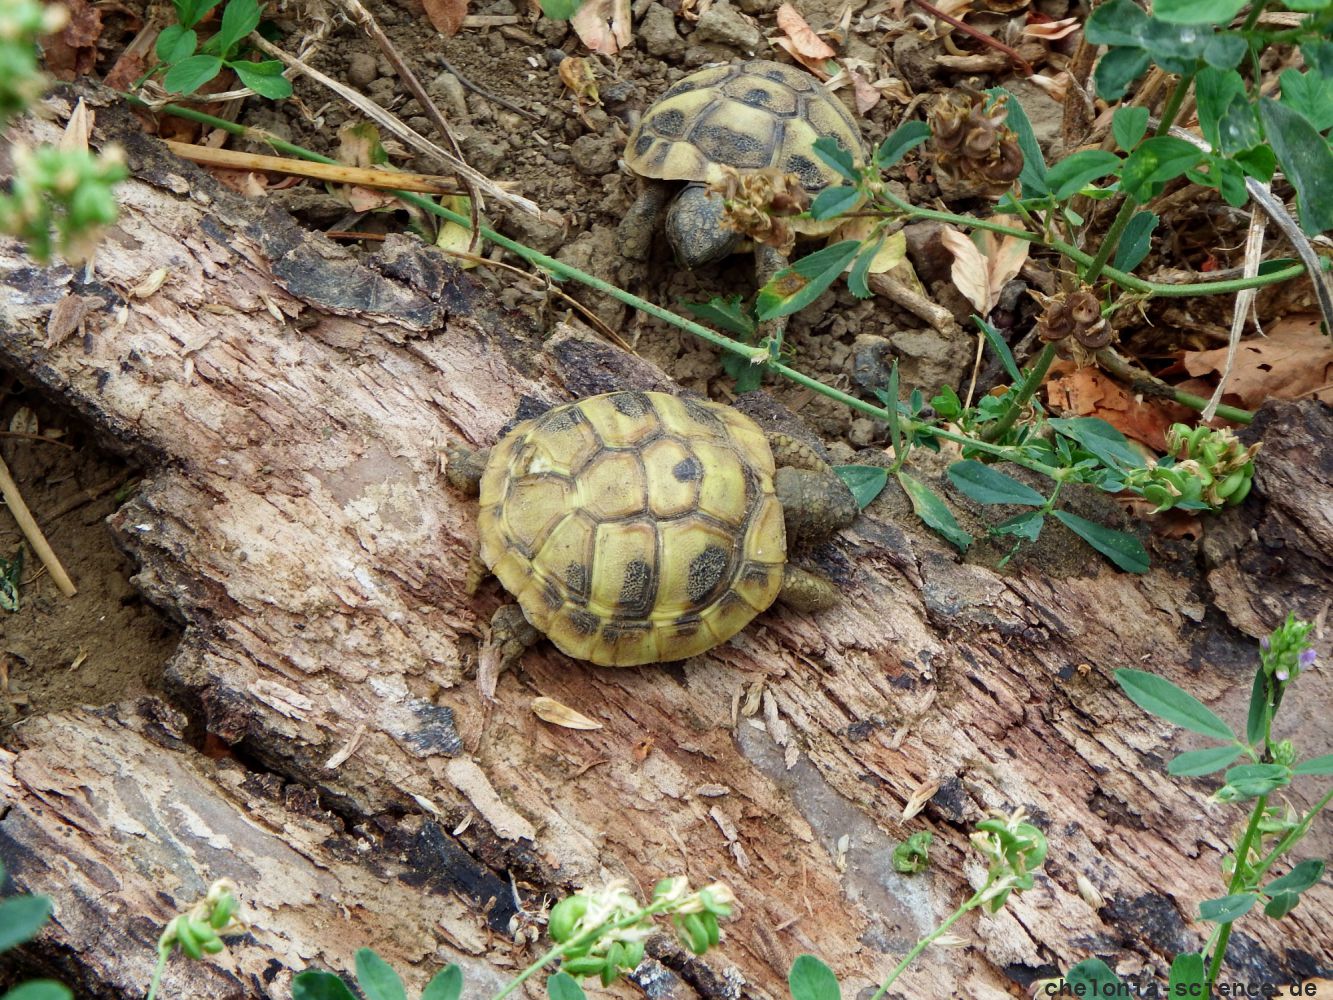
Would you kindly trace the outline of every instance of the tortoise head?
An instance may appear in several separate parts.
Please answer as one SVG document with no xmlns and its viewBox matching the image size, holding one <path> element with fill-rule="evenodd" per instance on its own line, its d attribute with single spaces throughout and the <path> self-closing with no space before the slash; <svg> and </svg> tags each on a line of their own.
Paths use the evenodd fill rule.
<svg viewBox="0 0 1333 1000">
<path fill-rule="evenodd" d="M 742 242 L 741 233 L 723 227 L 724 202 L 721 197 L 711 193 L 702 184 L 689 184 L 673 199 L 666 213 L 665 230 L 677 261 L 684 267 L 690 270 L 722 259 L 735 252 Z"/>
</svg>

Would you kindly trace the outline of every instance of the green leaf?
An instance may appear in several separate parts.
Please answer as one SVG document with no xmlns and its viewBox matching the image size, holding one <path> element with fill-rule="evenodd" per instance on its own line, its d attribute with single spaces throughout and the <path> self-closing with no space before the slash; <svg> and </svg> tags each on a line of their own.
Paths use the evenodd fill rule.
<svg viewBox="0 0 1333 1000">
<path fill-rule="evenodd" d="M 293 89 L 289 80 L 282 76 L 283 64 L 279 61 L 273 60 L 259 63 L 247 61 L 229 63 L 243 84 L 261 96 L 278 101 L 292 95 Z"/>
<path fill-rule="evenodd" d="M 1260 114 L 1270 142 L 1283 171 L 1296 189 L 1302 227 L 1307 234 L 1316 235 L 1333 227 L 1333 155 L 1327 143 L 1305 118 L 1290 108 L 1268 98 L 1260 98 Z"/>
<path fill-rule="evenodd" d="M 1135 214 L 1127 225 L 1115 250 L 1113 265 L 1116 269 L 1130 273 L 1145 259 L 1151 248 L 1151 238 L 1160 220 L 1156 213 L 1149 211 L 1140 211 Z"/>
<path fill-rule="evenodd" d="M 1199 905 L 1200 919 L 1221 923 L 1233 922 L 1251 909 L 1258 897 L 1252 893 L 1240 893 L 1203 901 Z"/>
<path fill-rule="evenodd" d="M 355 959 L 357 982 L 368 1000 L 407 1000 L 402 981 L 393 968 L 371 948 L 363 947 L 356 952 Z"/>
<path fill-rule="evenodd" d="M 814 151 L 819 158 L 831 167 L 846 180 L 856 182 L 859 178 L 859 173 L 855 165 L 853 154 L 848 150 L 835 138 L 828 136 L 823 136 L 816 140 L 813 145 Z"/>
<path fill-rule="evenodd" d="M 1284 6 L 1292 11 L 1305 13 L 1322 11 L 1328 9 L 1332 0 L 1285 0 Z"/>
<path fill-rule="evenodd" d="M 1153 0 L 1153 16 L 1170 23 L 1192 25 L 1226 25 L 1248 4 L 1249 0 Z"/>
<path fill-rule="evenodd" d="M 1020 504 L 1040 507 L 1046 503 L 1046 498 L 1026 484 L 992 467 L 973 460 L 962 460 L 949 465 L 947 474 L 954 486 L 967 496 L 980 503 L 989 505 L 1006 504 Z"/>
<path fill-rule="evenodd" d="M 835 473 L 844 481 L 851 491 L 857 503 L 858 509 L 863 510 L 881 493 L 888 481 L 888 470 L 880 467 L 861 465 L 844 465 L 834 467 Z"/>
<path fill-rule="evenodd" d="M 190 29 L 195 27 L 202 18 L 222 0 L 173 0 L 173 4 L 176 8 L 180 24 L 185 28 Z"/>
<path fill-rule="evenodd" d="M 1187 692 L 1160 676 L 1133 668 L 1123 668 L 1115 672 L 1116 681 L 1134 703 L 1148 712 L 1185 729 L 1222 740 L 1233 741 L 1235 737 L 1230 728 L 1218 716 Z"/>
<path fill-rule="evenodd" d="M 972 319 L 982 332 L 988 344 L 995 353 L 1014 385 L 1021 382 L 1023 377 L 1008 345 L 1001 334 L 984 319 L 974 314 Z"/>
<path fill-rule="evenodd" d="M 1085 540 L 1092 547 L 1106 557 L 1121 570 L 1134 573 L 1145 573 L 1150 567 L 1149 557 L 1137 538 L 1124 532 L 1107 527 L 1062 510 L 1054 510 L 1053 515 L 1067 527 Z"/>
<path fill-rule="evenodd" d="M 1150 54 L 1138 48 L 1112 47 L 1099 60 L 1094 71 L 1094 80 L 1098 96 L 1108 101 L 1116 101 L 1123 97 L 1133 82 L 1146 72 L 1152 61 Z M 1109 4 L 1094 10 L 1095 14 Z"/>
<path fill-rule="evenodd" d="M 961 551 L 966 551 L 973 540 L 972 536 L 961 528 L 944 501 L 919 480 L 900 469 L 896 474 L 898 481 L 911 502 L 915 513 L 928 527 L 935 531 Z"/>
<path fill-rule="evenodd" d="M 6 951 L 30 940 L 37 935 L 50 916 L 52 905 L 48 896 L 19 895 L 0 901 L 0 952 Z"/>
<path fill-rule="evenodd" d="M 1045 513 L 1042 509 L 1025 512 L 1005 520 L 991 529 L 991 535 L 1008 535 L 1036 542 L 1039 538 L 1045 522 Z"/>
<path fill-rule="evenodd" d="M 914 120 L 903 123 L 883 141 L 876 151 L 874 158 L 875 166 L 882 170 L 893 166 L 910 150 L 928 139 L 932 135 L 929 127 L 924 121 Z"/>
<path fill-rule="evenodd" d="M 1319 132 L 1323 132 L 1333 126 L 1333 81 L 1318 74 L 1287 69 L 1279 77 L 1281 92 L 1281 104 L 1288 107 L 1302 116 Z"/>
<path fill-rule="evenodd" d="M 1054 418 L 1049 421 L 1050 426 L 1059 434 L 1073 440 L 1100 460 L 1107 466 L 1120 471 L 1142 468 L 1145 464 L 1143 456 L 1133 448 L 1123 434 L 1107 421 L 1093 417 L 1077 418 Z"/>
<path fill-rule="evenodd" d="M 1300 894 L 1292 892 L 1280 892 L 1273 896 L 1264 907 L 1264 914 L 1273 919 L 1280 919 L 1295 909 L 1300 900 Z"/>
<path fill-rule="evenodd" d="M 1183 175 L 1202 160 L 1205 154 L 1190 142 L 1171 136 L 1155 136 L 1144 141 L 1126 160 L 1121 172 L 1121 187 L 1124 192 L 1138 197 L 1140 201 L 1146 201 L 1166 182 Z"/>
<path fill-rule="evenodd" d="M 463 970 L 455 963 L 451 963 L 433 977 L 421 994 L 420 1000 L 460 1000 L 463 983 Z"/>
<path fill-rule="evenodd" d="M 872 243 L 865 244 L 857 256 L 847 278 L 848 287 L 854 296 L 860 299 L 867 299 L 872 297 L 874 293 L 868 288 L 868 273 L 875 256 L 884 244 L 886 238 L 882 237 Z"/>
<path fill-rule="evenodd" d="M 1150 115 L 1147 108 L 1126 105 L 1120 107 L 1114 112 L 1112 120 L 1112 133 L 1119 148 L 1129 153 L 1142 139 L 1146 133 Z"/>
<path fill-rule="evenodd" d="M 184 28 L 178 24 L 173 24 L 162 30 L 159 35 L 155 47 L 155 54 L 161 63 L 174 64 L 192 56 L 197 46 L 197 36 L 195 32 Z"/>
<path fill-rule="evenodd" d="M 1033 128 L 1018 98 L 1002 87 L 987 89 L 986 94 L 994 100 L 1006 97 L 1006 126 L 1014 132 L 1024 160 L 1019 177 L 1023 198 L 1043 198 L 1051 191 L 1047 181 L 1047 167 Z"/>
<path fill-rule="evenodd" d="M 788 979 L 790 991 L 793 1000 L 841 1000 L 841 991 L 835 975 L 827 965 L 815 956 L 807 954 L 797 956 L 791 967 Z"/>
<path fill-rule="evenodd" d="M 1206 67 L 1197 74 L 1195 80 L 1195 91 L 1198 118 L 1203 136 L 1213 149 L 1221 149 L 1219 125 L 1223 117 L 1236 101 L 1248 103 L 1244 78 L 1234 70 L 1222 70 Z"/>
<path fill-rule="evenodd" d="M 51 980 L 35 980 L 20 984 L 4 994 L 2 1000 L 72 1000 L 73 995 L 70 989 L 61 983 Z"/>
<path fill-rule="evenodd" d="M 847 240 L 828 246 L 797 261 L 790 267 L 781 271 L 758 292 L 756 300 L 756 312 L 759 319 L 765 321 L 792 314 L 807 306 L 832 285 L 859 251 L 861 244 L 858 240 Z"/>
<path fill-rule="evenodd" d="M 1265 894 L 1272 896 L 1282 892 L 1299 894 L 1318 884 L 1325 870 L 1325 862 L 1317 859 L 1309 859 L 1298 864 L 1287 874 L 1269 883 L 1263 890 Z"/>
<path fill-rule="evenodd" d="M 1200 997 L 1204 995 L 1203 987 L 1205 980 L 1205 967 L 1202 954 L 1196 953 L 1180 953 L 1174 960 L 1170 969 L 1168 995 L 1172 997 L 1186 997 L 1191 996 Z"/>
<path fill-rule="evenodd" d="M 226 59 L 237 45 L 258 26 L 261 16 L 259 3 L 255 0 L 229 0 L 223 12 L 218 36 L 219 40 L 219 55 Z"/>
<path fill-rule="evenodd" d="M 1232 745 L 1185 752 L 1178 755 L 1168 764 L 1167 773 L 1174 776 L 1192 777 L 1210 774 L 1230 765 L 1244 750 L 1238 746 Z"/>
<path fill-rule="evenodd" d="M 900 375 L 897 358 L 891 367 L 886 387 L 876 394 L 887 410 L 888 416 L 887 422 L 893 453 L 897 456 L 903 456 L 903 436 L 899 418 L 899 383 Z"/>
<path fill-rule="evenodd" d="M 1234 32 L 1220 32 L 1208 39 L 1203 49 L 1203 59 L 1211 67 L 1223 70 L 1234 69 L 1244 57 L 1248 49 L 1247 41 L 1241 34 Z"/>
<path fill-rule="evenodd" d="M 1064 200 L 1073 196 L 1090 183 L 1115 172 L 1121 163 L 1120 157 L 1108 151 L 1094 149 L 1077 152 L 1057 162 L 1047 173 L 1046 180 L 1052 196 L 1058 200 Z"/>
<path fill-rule="evenodd" d="M 1325 755 L 1315 758 L 1308 759 L 1295 765 L 1292 769 L 1293 775 L 1310 776 L 1328 776 L 1333 775 L 1333 755 Z"/>
<path fill-rule="evenodd" d="M 1124 985 L 1111 969 L 1100 959 L 1093 958 L 1085 960 L 1070 968 L 1064 976 L 1070 991 L 1070 995 L 1082 997 L 1116 997 L 1124 995 Z"/>
<path fill-rule="evenodd" d="M 169 92 L 187 95 L 194 93 L 197 89 L 216 77 L 222 67 L 222 61 L 218 57 L 209 55 L 196 55 L 177 63 L 169 69 L 163 80 L 163 86 Z"/>
<path fill-rule="evenodd" d="M 328 972 L 309 970 L 294 976 L 292 983 L 292 1000 L 358 1000 L 355 995 L 340 977 Z"/>
<path fill-rule="evenodd" d="M 844 185 L 824 189 L 816 196 L 809 209 L 810 217 L 817 221 L 824 221 L 840 215 L 853 208 L 861 201 L 863 196 L 857 188 Z"/>
<path fill-rule="evenodd" d="M 1267 673 L 1262 665 L 1257 668 L 1252 687 L 1247 715 L 1246 742 L 1252 746 L 1259 746 L 1267 731 L 1268 715 L 1268 692 Z M 1293 771 L 1299 774 L 1299 766 Z"/>
<path fill-rule="evenodd" d="M 548 977 L 546 984 L 549 1000 L 586 1000 L 586 996 L 583 990 L 575 978 L 563 971 L 559 971 Z"/>
<path fill-rule="evenodd" d="M 1230 794 L 1224 797 L 1228 801 L 1255 798 L 1268 794 L 1291 783 L 1292 770 L 1284 765 L 1270 764 L 1243 764 L 1228 770 L 1225 777 Z"/>
<path fill-rule="evenodd" d="M 1149 15 L 1131 0 L 1109 0 L 1093 9 L 1085 24 L 1084 33 L 1086 42 L 1092 45 L 1127 46 L 1136 47 L 1140 46 L 1150 20 Z"/>
<path fill-rule="evenodd" d="M 748 339 L 752 338 L 757 329 L 757 324 L 749 312 L 747 307 L 742 305 L 743 299 L 739 294 L 724 298 L 716 295 L 706 303 L 680 301 L 679 305 L 696 317 L 728 332 Z"/>
<path fill-rule="evenodd" d="M 1300 50 L 1307 66 L 1314 72 L 1325 78 L 1333 78 L 1333 41 L 1322 40 L 1304 42 L 1300 46 Z"/>
<path fill-rule="evenodd" d="M 540 5 L 545 16 L 553 20 L 562 21 L 571 19 L 582 5 L 582 0 L 540 0 Z"/>
</svg>

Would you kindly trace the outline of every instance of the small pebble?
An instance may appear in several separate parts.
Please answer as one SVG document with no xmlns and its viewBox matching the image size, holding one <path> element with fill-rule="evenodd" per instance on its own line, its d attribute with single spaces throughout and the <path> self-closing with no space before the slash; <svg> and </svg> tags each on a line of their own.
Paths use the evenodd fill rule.
<svg viewBox="0 0 1333 1000">
<path fill-rule="evenodd" d="M 348 61 L 346 73 L 348 82 L 355 87 L 364 89 L 380 76 L 375 56 L 365 52 L 353 53 Z"/>
</svg>

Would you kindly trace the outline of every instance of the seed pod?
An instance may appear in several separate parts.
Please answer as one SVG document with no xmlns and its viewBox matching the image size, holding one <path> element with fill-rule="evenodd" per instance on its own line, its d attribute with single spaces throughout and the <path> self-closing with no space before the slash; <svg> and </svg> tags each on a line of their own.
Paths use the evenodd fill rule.
<svg viewBox="0 0 1333 1000">
<path fill-rule="evenodd" d="M 560 901 L 552 909 L 548 918 L 548 932 L 553 940 L 562 944 L 571 937 L 578 923 L 586 913 L 589 905 L 588 897 L 577 893 Z"/>
</svg>

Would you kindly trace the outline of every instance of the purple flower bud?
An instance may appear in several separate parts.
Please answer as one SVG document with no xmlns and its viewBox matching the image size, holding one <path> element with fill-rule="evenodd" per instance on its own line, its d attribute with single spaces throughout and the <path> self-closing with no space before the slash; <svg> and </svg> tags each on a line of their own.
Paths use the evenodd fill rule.
<svg viewBox="0 0 1333 1000">
<path fill-rule="evenodd" d="M 1275 674 L 1275 678 L 1280 682 L 1286 682 L 1289 678 L 1289 672 L 1285 669 L 1278 669 Z"/>
<path fill-rule="evenodd" d="M 1260 638 L 1259 642 L 1262 650 L 1266 652 L 1270 650 L 1271 646 L 1270 640 L 1268 636 L 1265 636 Z"/>
<path fill-rule="evenodd" d="M 1301 667 L 1307 669 L 1314 666 L 1316 658 L 1316 651 L 1313 649 L 1306 649 L 1300 654 L 1299 663 Z"/>
</svg>

